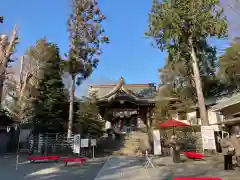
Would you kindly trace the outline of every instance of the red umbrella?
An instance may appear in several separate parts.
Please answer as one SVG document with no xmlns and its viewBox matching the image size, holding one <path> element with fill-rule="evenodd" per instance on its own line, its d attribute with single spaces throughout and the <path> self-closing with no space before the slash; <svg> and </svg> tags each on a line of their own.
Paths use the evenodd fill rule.
<svg viewBox="0 0 240 180">
<path fill-rule="evenodd" d="M 160 124 L 160 128 L 167 128 L 172 127 L 173 129 L 173 134 L 175 134 L 175 127 L 192 126 L 190 125 L 180 121 L 174 120 L 168 120 L 168 121 L 161 123 Z"/>
<path fill-rule="evenodd" d="M 192 125 L 190 125 L 180 121 L 174 120 L 168 120 L 168 121 L 161 123 L 160 124 L 161 129 L 162 128 L 175 127 L 190 126 Z"/>
</svg>

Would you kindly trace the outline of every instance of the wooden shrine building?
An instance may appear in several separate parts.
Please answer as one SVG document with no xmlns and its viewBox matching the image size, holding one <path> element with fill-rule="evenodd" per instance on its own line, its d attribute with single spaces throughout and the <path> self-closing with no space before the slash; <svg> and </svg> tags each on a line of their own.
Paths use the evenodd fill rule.
<svg viewBox="0 0 240 180">
<path fill-rule="evenodd" d="M 89 94 L 93 92 L 96 96 L 98 101 L 99 110 L 101 118 L 107 121 L 111 122 L 112 127 L 121 131 L 128 131 L 140 126 L 150 125 L 151 122 L 150 119 L 152 115 L 155 102 L 156 92 L 156 87 L 153 83 L 145 84 L 126 84 L 123 78 L 121 78 L 117 84 L 105 85 L 93 85 L 89 87 Z"/>
</svg>

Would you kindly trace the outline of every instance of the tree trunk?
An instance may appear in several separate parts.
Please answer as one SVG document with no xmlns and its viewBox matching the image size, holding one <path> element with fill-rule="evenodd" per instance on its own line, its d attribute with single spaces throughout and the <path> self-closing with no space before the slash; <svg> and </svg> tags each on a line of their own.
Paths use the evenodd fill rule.
<svg viewBox="0 0 240 180">
<path fill-rule="evenodd" d="M 4 44 L 7 43 L 2 40 L 0 40 L 0 60 L 1 64 L 0 69 L 0 105 L 2 104 L 3 98 L 3 94 L 4 82 L 6 78 L 6 71 L 10 57 L 15 46 L 17 42 L 17 28 L 15 24 L 12 34 L 10 42 L 9 40 L 9 45 L 5 46 Z"/>
<path fill-rule="evenodd" d="M 69 102 L 70 100 L 69 105 L 69 114 L 68 127 L 67 138 L 70 138 L 72 136 L 73 120 L 74 105 L 74 101 L 75 87 L 75 75 L 72 75 L 71 78 L 71 83 L 70 92 L 69 96 L 70 96 Z"/>
<path fill-rule="evenodd" d="M 205 126 L 209 125 L 207 112 L 206 107 L 205 101 L 202 89 L 202 85 L 200 75 L 198 64 L 198 61 L 196 55 L 195 50 L 192 43 L 192 39 L 189 40 L 191 47 L 191 53 L 192 63 L 193 73 L 195 84 L 195 86 L 197 94 L 198 104 L 200 112 L 201 121 L 202 125 L 206 125 Z"/>
</svg>

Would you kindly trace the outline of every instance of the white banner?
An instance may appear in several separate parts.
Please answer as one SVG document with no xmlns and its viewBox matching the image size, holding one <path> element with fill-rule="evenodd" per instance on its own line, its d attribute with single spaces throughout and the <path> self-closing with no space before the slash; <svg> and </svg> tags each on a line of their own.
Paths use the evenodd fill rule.
<svg viewBox="0 0 240 180">
<path fill-rule="evenodd" d="M 153 136 L 154 150 L 154 155 L 161 155 L 162 152 L 161 149 L 160 135 L 160 131 L 158 130 L 153 130 Z"/>
<path fill-rule="evenodd" d="M 81 139 L 79 138 L 81 138 L 80 134 L 76 134 L 78 135 L 74 135 L 73 144 L 73 153 L 75 153 L 79 154 L 80 152 L 80 143 Z"/>
<path fill-rule="evenodd" d="M 201 126 L 201 131 L 202 141 L 203 149 L 206 150 L 204 149 L 209 150 L 216 150 L 216 146 L 214 132 L 214 127 L 210 126 Z"/>
</svg>

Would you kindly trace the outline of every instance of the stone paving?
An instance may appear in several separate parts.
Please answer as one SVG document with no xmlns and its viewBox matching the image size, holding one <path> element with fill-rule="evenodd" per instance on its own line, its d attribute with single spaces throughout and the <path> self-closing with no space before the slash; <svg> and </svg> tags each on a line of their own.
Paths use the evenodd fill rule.
<svg viewBox="0 0 240 180">
<path fill-rule="evenodd" d="M 100 171 L 97 176 L 94 180 L 128 180 L 126 179 L 133 180 L 147 180 L 151 178 L 148 173 L 148 170 L 144 168 L 138 159 L 134 157 L 114 156 L 108 159 L 101 170 Z"/>
<path fill-rule="evenodd" d="M 165 178 L 169 176 L 176 177 L 219 177 L 225 180 L 240 180 L 240 171 L 237 167 L 234 171 L 223 171 L 223 163 L 213 161 L 208 159 L 204 161 L 193 161 L 191 160 L 186 162 L 175 164 L 172 163 L 172 159 L 170 157 L 164 158 L 160 158 L 154 161 L 158 166 L 155 168 L 150 168 L 146 169 L 142 167 L 144 163 L 140 163 L 139 159 L 131 157 L 125 157 L 115 156 L 109 158 L 103 167 L 98 174 L 95 180 L 127 180 L 125 179 L 134 180 L 164 180 L 168 178 Z"/>
</svg>

